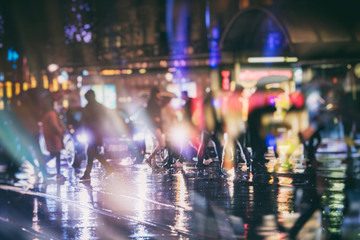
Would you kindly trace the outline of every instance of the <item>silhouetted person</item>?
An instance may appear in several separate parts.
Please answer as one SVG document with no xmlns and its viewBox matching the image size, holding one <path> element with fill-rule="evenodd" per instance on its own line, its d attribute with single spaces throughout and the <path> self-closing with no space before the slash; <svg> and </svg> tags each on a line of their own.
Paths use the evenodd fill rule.
<svg viewBox="0 0 360 240">
<path fill-rule="evenodd" d="M 261 131 L 265 128 L 262 125 L 262 118 L 267 114 L 272 114 L 276 110 L 274 106 L 267 105 L 265 106 L 260 106 L 253 109 L 249 112 L 248 117 L 248 134 L 250 146 L 252 149 L 253 158 L 253 162 L 252 169 L 253 173 L 259 173 L 266 171 L 266 165 L 265 167 L 266 160 L 264 156 L 268 149 L 265 138 L 265 134 Z M 251 101 L 251 97 L 250 99 L 249 101 Z"/>
<path fill-rule="evenodd" d="M 149 130 L 150 130 L 155 137 L 156 139 L 156 146 L 153 150 L 153 151 L 150 155 L 145 161 L 150 167 L 154 168 L 158 167 L 157 166 L 155 162 L 155 157 L 158 152 L 164 147 L 166 146 L 165 142 L 162 136 L 163 133 L 162 128 L 162 121 L 161 110 L 164 105 L 164 101 L 162 101 L 160 94 L 160 92 L 158 88 L 152 88 L 150 92 L 150 96 L 148 101 L 147 104 L 146 111 L 148 118 L 148 122 L 147 122 Z"/>
<path fill-rule="evenodd" d="M 222 129 L 221 124 L 217 117 L 215 109 L 213 105 L 213 91 L 206 94 L 204 101 L 204 115 L 205 127 L 201 133 L 201 142 L 198 151 L 197 155 L 198 161 L 196 167 L 200 170 L 204 168 L 204 162 L 206 149 L 210 140 L 214 142 L 215 146 L 215 150 L 221 165 L 222 157 L 222 146 L 218 136 Z"/>
<path fill-rule="evenodd" d="M 63 143 L 63 139 L 65 131 L 64 125 L 59 118 L 54 108 L 54 101 L 50 95 L 45 101 L 44 106 L 44 114 L 42 118 L 44 139 L 45 139 L 46 147 L 50 154 L 50 158 L 56 158 L 56 166 L 57 176 L 56 176 L 58 180 L 65 180 L 65 176 L 61 175 L 60 169 L 61 163 L 60 155 L 60 151 L 65 148 Z"/>
<path fill-rule="evenodd" d="M 10 114 L 12 119 L 12 127 L 6 131 L 10 131 L 14 138 L 16 138 L 18 142 L 16 144 L 22 149 L 23 156 L 19 156 L 20 158 L 23 157 L 34 166 L 36 172 L 40 171 L 44 179 L 45 179 L 51 176 L 47 171 L 45 158 L 41 150 L 39 141 L 40 131 L 39 124 L 41 113 L 41 108 L 39 108 L 40 101 L 39 92 L 29 90 L 23 93 L 18 99 L 13 99 L 11 103 L 11 109 L 14 114 Z M 37 164 L 35 160 L 37 160 Z"/>
<path fill-rule="evenodd" d="M 306 179 L 304 187 L 304 192 L 302 201 L 304 207 L 301 212 L 300 216 L 295 223 L 292 228 L 288 231 L 290 239 L 295 239 L 297 235 L 304 225 L 309 220 L 316 210 L 322 210 L 321 201 L 321 197 L 323 193 L 323 184 L 322 177 L 317 175 L 317 169 L 318 165 L 315 157 L 315 154 L 321 142 L 320 132 L 323 128 L 318 128 L 309 140 L 307 144 L 299 133 L 301 141 L 304 145 L 305 149 L 305 153 L 307 160 L 307 166 L 303 174 Z"/>
<path fill-rule="evenodd" d="M 107 162 L 105 158 L 99 153 L 99 149 L 103 144 L 103 139 L 106 133 L 105 129 L 106 125 L 107 117 L 107 109 L 101 104 L 96 101 L 95 94 L 94 90 L 90 90 L 84 95 L 88 103 L 83 110 L 82 114 L 81 123 L 87 131 L 88 136 L 89 134 L 89 139 L 87 151 L 87 164 L 86 169 L 84 175 L 79 179 L 83 181 L 90 180 L 90 174 L 92 169 L 94 158 L 97 158 L 104 167 L 106 171 L 105 176 L 106 177 L 115 171 Z"/>
</svg>

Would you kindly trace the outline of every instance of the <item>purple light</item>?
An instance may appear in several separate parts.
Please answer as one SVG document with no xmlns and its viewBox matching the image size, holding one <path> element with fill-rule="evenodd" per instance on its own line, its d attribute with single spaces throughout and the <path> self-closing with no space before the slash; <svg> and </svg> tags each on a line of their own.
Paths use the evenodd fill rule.
<svg viewBox="0 0 360 240">
<path fill-rule="evenodd" d="M 87 32 L 85 36 L 84 35 L 83 39 L 85 43 L 89 43 L 91 41 L 92 37 L 92 36 L 91 32 Z"/>
<path fill-rule="evenodd" d="M 269 96 L 268 101 L 271 106 L 275 106 L 276 102 L 276 98 L 273 96 Z"/>
</svg>

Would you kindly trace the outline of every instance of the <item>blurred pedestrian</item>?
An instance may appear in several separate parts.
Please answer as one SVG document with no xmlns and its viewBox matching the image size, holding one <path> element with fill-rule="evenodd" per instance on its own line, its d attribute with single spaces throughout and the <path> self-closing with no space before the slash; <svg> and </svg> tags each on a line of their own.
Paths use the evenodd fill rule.
<svg viewBox="0 0 360 240">
<path fill-rule="evenodd" d="M 276 110 L 275 106 L 270 105 L 266 97 L 266 92 L 258 91 L 253 94 L 249 99 L 249 110 L 247 124 L 248 128 L 247 133 L 249 139 L 249 143 L 252 151 L 252 157 L 253 161 L 252 166 L 252 173 L 263 173 L 267 171 L 265 164 L 267 161 L 263 155 L 268 152 L 268 147 L 266 142 L 267 128 L 262 122 L 264 118 L 268 115 L 272 116 Z"/>
<path fill-rule="evenodd" d="M 201 140 L 200 145 L 198 149 L 197 156 L 198 161 L 196 167 L 201 171 L 204 167 L 204 161 L 205 157 L 206 149 L 209 143 L 209 141 L 213 141 L 215 148 L 216 153 L 221 165 L 222 157 L 222 146 L 218 136 L 222 131 L 222 125 L 217 117 L 216 110 L 213 104 L 214 96 L 212 90 L 206 94 L 204 101 L 204 128 L 201 133 Z"/>
<path fill-rule="evenodd" d="M 13 136 L 17 141 L 16 146 L 18 146 L 22 156 L 19 156 L 25 158 L 28 162 L 32 164 L 37 174 L 40 172 L 44 180 L 49 177 L 53 176 L 47 172 L 46 164 L 46 160 L 41 150 L 39 140 L 40 132 L 39 123 L 41 119 L 41 108 L 39 108 L 40 102 L 40 93 L 34 90 L 29 90 L 24 92 L 16 98 L 11 101 L 11 113 L 9 116 L 12 120 L 12 128 L 8 130 L 12 131 Z"/>
<path fill-rule="evenodd" d="M 50 158 L 56 158 L 56 170 L 57 174 L 56 176 L 57 180 L 65 180 L 65 177 L 61 173 L 60 168 L 61 164 L 60 151 L 64 148 L 63 139 L 65 131 L 65 127 L 54 108 L 54 100 L 52 96 L 48 96 L 44 102 L 44 114 L 42 118 L 43 133 L 46 145 L 46 147 L 50 154 Z"/>
<path fill-rule="evenodd" d="M 90 180 L 90 174 L 92 169 L 94 158 L 97 158 L 104 167 L 106 172 L 104 176 L 105 178 L 114 172 L 114 169 L 107 163 L 105 158 L 100 154 L 99 149 L 103 144 L 103 139 L 106 134 L 108 111 L 104 106 L 96 101 L 95 91 L 89 90 L 85 95 L 85 97 L 88 102 L 82 112 L 81 125 L 85 128 L 86 132 L 89 136 L 89 140 L 87 150 L 87 165 L 84 174 L 80 179 L 82 181 L 86 181 Z"/>
<path fill-rule="evenodd" d="M 156 147 L 155 147 L 150 155 L 145 161 L 150 167 L 154 168 L 158 168 L 155 162 L 155 157 L 156 155 L 162 148 L 166 146 L 166 145 L 165 141 L 163 137 L 162 122 L 161 108 L 165 105 L 161 98 L 160 94 L 160 90 L 157 88 L 152 88 L 150 92 L 150 96 L 148 102 L 147 101 L 146 112 L 148 117 L 148 121 L 147 124 L 149 129 L 155 137 L 156 141 Z"/>
</svg>

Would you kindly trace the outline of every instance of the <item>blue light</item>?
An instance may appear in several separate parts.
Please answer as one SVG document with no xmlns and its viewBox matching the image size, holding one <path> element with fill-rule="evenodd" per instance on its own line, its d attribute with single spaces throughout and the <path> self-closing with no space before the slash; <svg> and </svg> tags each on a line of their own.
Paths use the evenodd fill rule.
<svg viewBox="0 0 360 240">
<path fill-rule="evenodd" d="M 212 31 L 212 38 L 215 39 L 219 39 L 220 37 L 220 33 L 218 28 L 213 28 Z"/>
<path fill-rule="evenodd" d="M 14 63 L 18 60 L 19 56 L 19 54 L 12 48 L 11 47 L 8 51 L 7 57 L 7 61 L 11 62 L 15 62 Z"/>
<path fill-rule="evenodd" d="M 90 73 L 86 70 L 82 70 L 82 75 L 84 76 L 88 76 L 89 74 Z"/>
<path fill-rule="evenodd" d="M 67 72 L 65 71 L 61 71 L 60 74 L 62 76 L 67 80 L 68 80 L 69 76 Z"/>
<path fill-rule="evenodd" d="M 213 57 L 215 58 L 211 58 L 209 61 L 209 64 L 211 68 L 216 68 L 218 66 L 218 62 L 217 58 Z"/>
<path fill-rule="evenodd" d="M 266 136 L 265 141 L 267 146 L 270 147 L 272 146 L 274 150 L 275 151 L 276 151 L 277 145 L 276 137 L 273 134 L 269 133 Z"/>
<path fill-rule="evenodd" d="M 210 25 L 210 14 L 209 1 L 207 1 L 206 10 L 205 16 L 205 20 L 206 28 L 209 29 Z"/>
<path fill-rule="evenodd" d="M 171 41 L 173 36 L 173 14 L 174 4 L 174 0 L 167 0 L 166 11 L 166 25 L 168 41 Z"/>
</svg>

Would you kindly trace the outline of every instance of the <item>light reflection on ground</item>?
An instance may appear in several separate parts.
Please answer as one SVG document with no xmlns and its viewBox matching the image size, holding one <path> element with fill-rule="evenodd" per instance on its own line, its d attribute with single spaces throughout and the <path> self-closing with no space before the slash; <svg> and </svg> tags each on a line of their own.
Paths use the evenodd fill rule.
<svg viewBox="0 0 360 240">
<path fill-rule="evenodd" d="M 255 236 L 265 239 L 286 239 L 286 229 L 290 228 L 301 215 L 301 210 L 304 206 L 303 198 L 310 189 L 305 174 L 300 172 L 304 169 L 304 159 L 298 158 L 292 160 L 291 168 L 282 168 L 276 158 L 271 158 L 268 164 L 268 169 L 274 171 L 278 165 L 279 173 L 258 176 L 242 171 L 223 177 L 219 176 L 217 161 L 212 162 L 206 169 L 204 173 L 199 175 L 194 166 L 195 162 L 186 162 L 183 167 L 161 172 L 153 172 L 143 164 L 137 165 L 129 164 L 128 160 L 111 160 L 110 162 L 117 170 L 115 174 L 106 179 L 102 179 L 103 171 L 100 165 L 95 164 L 90 182 L 79 183 L 78 178 L 82 173 L 64 165 L 62 169 L 67 180 L 59 183 L 54 179 L 38 183 L 33 180 L 34 174 L 29 166 L 23 166 L 23 172 L 18 174 L 21 179 L 12 187 L 0 184 L 1 224 L 11 224 L 15 230 L 20 226 L 28 231 L 20 230 L 23 235 L 41 239 L 50 236 L 61 239 L 91 239 L 132 238 L 137 239 L 150 238 L 173 239 L 251 239 Z M 345 180 L 347 163 L 342 160 L 335 160 L 335 155 L 317 156 L 321 164 L 318 173 L 324 180 L 322 188 L 322 209 L 317 210 L 306 223 L 298 235 L 304 237 L 352 235 L 358 233 L 360 222 L 356 223 L 356 228 L 349 229 L 344 223 L 349 222 L 349 214 L 360 214 L 352 204 L 360 202 L 355 196 L 359 189 L 354 187 L 350 192 Z M 354 163 L 355 169 L 359 164 L 357 159 Z M 327 226 L 326 230 L 321 230 L 323 226 Z M 355 221 L 350 221 L 353 226 Z M 349 205 L 349 210 L 345 209 Z"/>
</svg>

